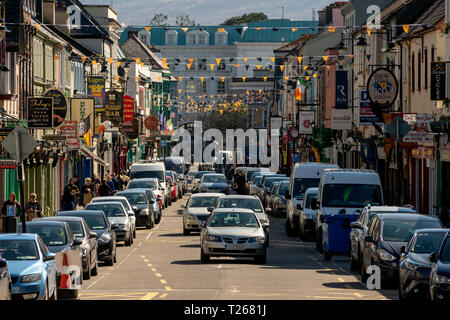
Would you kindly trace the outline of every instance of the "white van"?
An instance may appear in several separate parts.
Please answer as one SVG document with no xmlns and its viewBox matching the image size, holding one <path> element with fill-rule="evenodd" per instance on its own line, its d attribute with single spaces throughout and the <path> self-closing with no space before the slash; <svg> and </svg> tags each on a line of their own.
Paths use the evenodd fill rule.
<svg viewBox="0 0 450 320">
<path fill-rule="evenodd" d="M 381 182 L 378 173 L 372 170 L 344 169 L 327 169 L 320 182 L 317 197 L 317 201 L 312 200 L 312 207 L 317 207 L 316 220 L 316 248 L 320 253 L 322 250 L 322 225 L 324 220 L 327 215 L 338 214 L 360 214 L 361 210 L 367 205 L 378 206 L 383 206 L 384 202 Z"/>
<path fill-rule="evenodd" d="M 142 160 L 138 162 L 131 165 L 130 169 L 131 179 L 148 178 L 158 178 L 161 185 L 164 190 L 164 197 L 165 207 L 171 204 L 171 194 L 169 190 L 169 186 L 166 183 L 166 173 L 165 164 L 162 162 L 156 162 L 149 160 Z"/>
<path fill-rule="evenodd" d="M 284 195 L 287 201 L 286 220 L 286 233 L 290 236 L 294 236 L 298 234 L 299 216 L 300 211 L 297 205 L 301 205 L 305 193 L 308 188 L 317 188 L 324 172 L 326 169 L 335 168 L 340 168 L 335 164 L 312 162 L 306 162 L 304 163 L 296 163 L 293 169 L 290 178 L 289 193 Z"/>
</svg>

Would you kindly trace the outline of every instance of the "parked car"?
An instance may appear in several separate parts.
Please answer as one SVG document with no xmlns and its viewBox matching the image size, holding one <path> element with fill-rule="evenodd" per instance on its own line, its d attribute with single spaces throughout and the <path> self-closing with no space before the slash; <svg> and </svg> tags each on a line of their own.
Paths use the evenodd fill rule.
<svg viewBox="0 0 450 320">
<path fill-rule="evenodd" d="M 111 225 L 103 211 L 95 210 L 73 210 L 71 211 L 65 211 L 57 212 L 55 216 L 67 216 L 82 217 L 85 221 L 91 230 L 97 234 L 98 250 L 98 260 L 104 262 L 111 267 L 117 261 L 116 254 L 116 235 L 114 230 L 118 225 Z"/>
<path fill-rule="evenodd" d="M 334 168 L 338 168 L 338 165 L 322 163 L 312 162 L 310 163 L 299 163 L 295 164 L 290 177 L 290 185 L 289 190 L 285 195 L 287 203 L 285 227 L 287 235 L 292 237 L 298 235 L 299 218 L 300 212 L 296 206 L 303 201 L 304 194 L 308 188 L 315 188 L 319 186 L 319 183 L 326 169 Z"/>
<path fill-rule="evenodd" d="M 257 195 L 258 197 L 261 201 L 262 202 L 264 201 L 265 191 L 265 186 L 267 179 L 277 178 L 284 177 L 282 178 L 287 178 L 285 175 L 281 174 L 276 174 L 270 173 L 263 176 L 260 183 L 258 184 L 257 191 Z"/>
<path fill-rule="evenodd" d="M 200 231 L 201 227 L 203 221 L 206 221 L 210 213 L 208 210 L 209 207 L 215 207 L 217 202 L 220 197 L 225 195 L 221 193 L 197 193 L 191 195 L 186 205 L 182 205 L 183 211 L 183 235 L 189 235 L 193 231 Z"/>
<path fill-rule="evenodd" d="M 204 174 L 201 179 L 200 184 L 198 190 L 203 193 L 208 192 L 228 194 L 230 193 L 230 187 L 224 174 Z"/>
<path fill-rule="evenodd" d="M 367 234 L 369 224 L 374 216 L 379 213 L 387 214 L 392 213 L 398 213 L 396 214 L 405 213 L 413 214 L 417 212 L 410 208 L 405 207 L 387 206 L 374 206 L 368 205 L 362 210 L 357 221 L 351 223 L 350 226 L 352 229 L 350 233 L 350 249 L 349 256 L 350 268 L 355 271 L 360 270 L 361 254 L 361 245 L 364 239 Z"/>
<path fill-rule="evenodd" d="M 165 207 L 164 198 L 164 191 L 157 178 L 145 178 L 141 179 L 136 179 L 132 180 L 128 183 L 127 190 L 130 189 L 140 189 L 142 188 L 147 189 L 151 189 L 155 195 L 156 199 L 158 203 L 159 212 L 162 213 L 162 211 Z"/>
<path fill-rule="evenodd" d="M 75 237 L 68 223 L 61 221 L 52 221 L 37 219 L 35 219 L 31 222 L 26 222 L 27 232 L 28 233 L 38 234 L 45 244 L 50 252 L 54 253 L 75 251 L 79 255 L 80 267 L 82 264 L 82 253 L 80 245 L 81 241 Z M 74 287 L 70 288 L 60 288 L 60 281 L 61 275 L 60 270 L 57 269 L 57 278 L 58 296 L 68 298 L 78 298 L 78 288 Z M 80 273 L 79 278 L 75 280 L 77 284 L 81 285 L 82 281 L 81 277 L 86 280 L 90 279 L 91 274 L 90 270 L 82 275 Z M 19 232 L 23 232 L 21 223 L 19 226 Z M 94 273 L 97 274 L 97 267 L 96 265 Z"/>
<path fill-rule="evenodd" d="M 114 230 L 116 237 L 116 242 L 120 241 L 124 242 L 126 246 L 131 246 L 133 243 L 133 227 L 131 221 L 125 208 L 120 202 L 97 202 L 93 203 L 90 203 L 85 206 L 85 210 L 98 210 L 104 212 L 110 224 L 118 226 Z"/>
<path fill-rule="evenodd" d="M 266 211 L 270 213 L 272 213 L 272 209 L 276 191 L 281 182 L 279 181 L 275 181 L 271 186 L 266 196 Z"/>
<path fill-rule="evenodd" d="M 432 263 L 429 260 L 430 254 L 438 251 L 442 242 L 449 230 L 450 229 L 418 229 L 414 234 L 407 246 L 401 248 L 402 255 L 400 259 L 399 268 L 399 299 L 420 298 L 424 299 L 430 297 L 430 275 Z"/>
<path fill-rule="evenodd" d="M 207 171 L 197 171 L 195 174 L 192 184 L 192 193 L 201 192 L 199 191 L 200 181 L 201 179 L 204 174 L 215 174 L 215 172 L 211 170 Z"/>
<path fill-rule="evenodd" d="M 447 233 L 441 245 L 437 252 L 433 253 L 429 256 L 429 260 L 432 264 L 430 276 L 430 295 L 432 301 L 449 301 L 450 299 L 450 233 Z"/>
<path fill-rule="evenodd" d="M 204 223 L 200 236 L 201 248 L 201 261 L 205 263 L 209 262 L 211 257 L 230 256 L 241 257 L 245 256 L 254 257 L 256 262 L 266 264 L 266 250 L 265 239 L 266 235 L 264 229 L 265 225 L 261 224 L 255 214 L 252 210 L 238 208 L 234 209 L 228 208 L 223 209 L 215 209 Z"/>
<path fill-rule="evenodd" d="M 244 169 L 244 175 L 246 179 L 246 186 L 248 190 L 250 187 L 250 183 L 249 183 L 253 176 L 256 175 L 264 173 L 268 173 L 270 172 L 270 168 L 262 167 L 246 167 L 248 168 Z"/>
<path fill-rule="evenodd" d="M 76 239 L 79 239 L 81 242 L 80 246 L 82 253 L 82 267 L 85 279 L 89 278 L 89 274 L 92 276 L 96 276 L 98 273 L 98 251 L 97 234 L 91 230 L 85 221 L 83 217 L 59 216 L 55 216 L 53 217 L 48 217 L 40 218 L 33 220 L 33 222 L 37 220 L 48 221 L 63 221 L 68 223 Z"/>
<path fill-rule="evenodd" d="M 136 227 L 144 226 L 148 229 L 153 228 L 156 222 L 159 222 L 161 215 L 155 217 L 155 200 L 154 195 L 150 189 L 146 189 L 142 188 L 138 189 L 129 189 L 121 191 L 116 194 L 118 196 L 122 196 L 126 197 L 131 205 L 136 217 Z"/>
<path fill-rule="evenodd" d="M 183 188 L 178 177 L 178 174 L 174 171 L 168 170 L 167 172 L 166 170 L 166 175 L 170 177 L 174 186 L 176 190 L 176 192 L 175 199 L 172 199 L 173 201 L 176 200 L 175 201 L 182 198 L 183 194 Z"/>
<path fill-rule="evenodd" d="M 38 234 L 18 234 L 10 233 L 8 234 L 0 234 L 0 254 L 7 262 L 9 268 L 12 285 L 12 299 L 27 300 L 33 299 L 40 300 L 57 300 L 57 273 L 55 259 L 55 254 L 50 252 Z"/>
<path fill-rule="evenodd" d="M 168 170 L 173 171 L 176 175 L 177 180 L 178 178 L 177 184 L 179 185 L 180 189 L 180 195 L 182 196 L 186 191 L 186 179 L 185 174 L 188 172 L 184 157 L 166 157 L 163 159 L 165 166 L 166 170 Z"/>
<path fill-rule="evenodd" d="M 263 204 L 264 208 L 269 207 L 267 202 L 268 196 L 268 194 L 273 183 L 281 181 L 289 181 L 289 178 L 285 176 L 276 176 L 272 177 L 268 177 L 267 180 L 266 178 L 264 184 L 262 187 L 261 200 Z"/>
<path fill-rule="evenodd" d="M 322 225 L 328 215 L 339 214 L 359 215 L 363 208 L 369 204 L 376 206 L 383 206 L 384 202 L 381 182 L 378 173 L 372 170 L 344 169 L 325 169 L 320 182 L 317 199 L 312 201 L 312 207 L 317 209 L 316 214 L 316 248 L 319 253 L 323 251 L 322 245 L 323 241 L 322 232 Z M 349 244 L 349 238 L 344 240 Z"/>
<path fill-rule="evenodd" d="M 6 260 L 1 257 L 1 254 L 0 256 L 0 300 L 11 300 L 12 296 L 11 297 L 12 287 L 12 282 L 11 280 L 9 268 Z"/>
<path fill-rule="evenodd" d="M 361 246 L 362 250 L 361 259 L 361 274 L 362 282 L 365 283 L 368 277 L 367 270 L 368 267 L 374 265 L 380 267 L 381 277 L 381 284 L 386 281 L 393 281 L 398 284 L 400 250 L 402 246 L 406 246 L 417 229 L 442 228 L 442 224 L 438 218 L 434 217 L 417 214 L 385 214 L 381 214 L 377 214 L 373 217 L 366 235 Z"/>
<path fill-rule="evenodd" d="M 172 177 L 168 176 L 167 177 L 167 184 L 168 184 L 171 197 L 171 201 L 174 202 L 177 200 L 177 191 L 178 193 L 176 186 L 173 181 Z"/>
<path fill-rule="evenodd" d="M 193 184 L 196 172 L 190 171 L 187 175 L 186 187 L 186 191 L 188 192 L 192 192 L 193 190 Z"/>
<path fill-rule="evenodd" d="M 268 172 L 264 172 L 262 173 L 257 173 L 253 175 L 249 183 L 248 182 L 249 188 L 249 194 L 252 195 L 258 195 L 259 185 L 261 182 L 262 178 L 266 175 L 269 175 L 274 173 Z"/>
<path fill-rule="evenodd" d="M 286 213 L 287 201 L 285 198 L 285 193 L 288 189 L 289 191 L 289 186 L 290 182 L 288 181 L 280 181 L 280 183 L 278 187 L 275 192 L 274 198 L 272 202 L 272 214 L 276 217 L 281 216 L 285 216 Z"/>
<path fill-rule="evenodd" d="M 301 240 L 311 239 L 315 239 L 316 234 L 315 232 L 315 228 L 316 210 L 311 207 L 312 199 L 317 199 L 318 188 L 308 188 L 304 195 L 303 201 L 299 204 L 297 204 L 297 208 L 299 211 L 299 235 Z"/>
<path fill-rule="evenodd" d="M 133 233 L 133 238 L 136 238 L 136 219 L 135 214 L 127 198 L 122 196 L 120 196 L 114 195 L 116 196 L 102 197 L 96 197 L 91 200 L 91 203 L 104 202 L 117 202 L 122 203 L 126 210 L 132 227 Z"/>
</svg>

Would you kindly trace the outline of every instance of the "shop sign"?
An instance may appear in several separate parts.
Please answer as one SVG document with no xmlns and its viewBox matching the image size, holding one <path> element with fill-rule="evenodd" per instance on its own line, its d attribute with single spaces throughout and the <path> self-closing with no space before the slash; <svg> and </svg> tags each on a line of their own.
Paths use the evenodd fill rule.
<svg viewBox="0 0 450 320">
<path fill-rule="evenodd" d="M 410 131 L 404 136 L 403 141 L 404 142 L 409 142 L 414 143 L 412 142 L 419 143 L 432 143 L 434 140 L 434 135 L 431 133 L 416 131 Z"/>
<path fill-rule="evenodd" d="M 109 91 L 106 95 L 105 116 L 105 120 L 109 120 L 114 126 L 118 127 L 122 124 L 123 116 L 123 93 L 116 91 Z"/>
<path fill-rule="evenodd" d="M 434 159 L 434 148 L 424 148 L 423 151 L 423 157 L 426 159 Z"/>
<path fill-rule="evenodd" d="M 159 122 L 157 117 L 155 116 L 149 116 L 145 119 L 144 124 L 145 128 L 149 130 L 150 131 L 156 131 L 159 127 Z"/>
<path fill-rule="evenodd" d="M 28 128 L 37 129 L 48 129 L 53 127 L 53 97 L 29 97 L 27 103 L 28 101 Z"/>
<path fill-rule="evenodd" d="M 131 97 L 127 95 L 126 94 L 123 98 L 123 122 L 132 122 L 134 119 L 134 99 Z"/>
<path fill-rule="evenodd" d="M 396 99 L 398 95 L 398 82 L 396 76 L 389 70 L 385 68 L 378 68 L 370 75 L 367 84 L 367 90 L 369 99 L 374 106 L 375 107 L 385 111 L 393 104 Z"/>
<path fill-rule="evenodd" d="M 352 110 L 350 109 L 332 109 L 331 124 L 331 129 L 334 130 L 351 130 L 352 128 Z"/>
<path fill-rule="evenodd" d="M 314 122 L 315 116 L 315 112 L 313 111 L 299 111 L 299 133 L 302 134 L 311 134 L 313 133 L 312 128 L 312 123 Z"/>
<path fill-rule="evenodd" d="M 336 95 L 335 108 L 338 109 L 347 109 L 348 107 L 348 82 L 347 71 L 336 71 Z"/>
<path fill-rule="evenodd" d="M 124 122 L 121 127 L 120 130 L 121 132 L 126 134 L 129 139 L 137 139 L 139 135 L 139 121 L 136 119 L 135 119 L 131 122 Z"/>
<path fill-rule="evenodd" d="M 78 134 L 78 125 L 77 121 L 65 121 L 61 127 L 60 126 L 60 130 L 61 134 L 66 136 L 66 142 L 69 151 L 72 150 L 79 150 L 81 146 L 81 143 Z"/>
<path fill-rule="evenodd" d="M 54 88 L 46 91 L 44 94 L 45 97 L 52 97 L 53 99 L 53 127 L 56 128 L 60 126 L 63 122 L 67 114 L 68 107 L 68 103 L 67 99 L 65 95 L 61 90 Z"/>
<path fill-rule="evenodd" d="M 446 62 L 432 62 L 431 65 L 431 87 L 430 85 L 431 100 L 435 101 L 442 100 L 446 100 Z"/>
<path fill-rule="evenodd" d="M 95 112 L 102 113 L 106 112 L 105 111 L 105 78 L 101 76 L 88 76 L 87 81 L 88 95 L 93 96 L 95 100 Z"/>
<path fill-rule="evenodd" d="M 359 115 L 359 119 L 360 125 L 369 125 L 373 123 L 377 123 L 381 122 L 372 110 L 371 105 L 370 99 L 369 99 L 367 90 L 360 90 L 359 95 L 359 106 L 360 110 Z"/>
<path fill-rule="evenodd" d="M 414 149 L 411 151 L 411 155 L 416 158 L 420 157 L 421 154 L 420 149 Z"/>
</svg>

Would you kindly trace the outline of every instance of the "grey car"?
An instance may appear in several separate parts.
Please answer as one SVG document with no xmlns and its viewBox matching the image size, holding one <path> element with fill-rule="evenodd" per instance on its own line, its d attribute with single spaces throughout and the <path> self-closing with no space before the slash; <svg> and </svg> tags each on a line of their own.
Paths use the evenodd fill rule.
<svg viewBox="0 0 450 320">
<path fill-rule="evenodd" d="M 205 222 L 209 215 L 208 208 L 215 206 L 219 198 L 223 197 L 225 195 L 221 193 L 197 193 L 191 195 L 186 205 L 182 205 L 183 211 L 183 235 L 189 235 L 191 231 L 200 231 L 203 220 Z"/>
<path fill-rule="evenodd" d="M 0 256 L 0 300 L 11 300 L 12 282 L 8 266 L 7 261 Z"/>
<path fill-rule="evenodd" d="M 223 209 L 215 209 L 204 223 L 200 236 L 201 248 L 201 262 L 208 263 L 211 257 L 231 256 L 234 257 L 254 257 L 257 263 L 266 264 L 267 250 L 266 252 L 264 225 L 260 223 L 254 212 L 248 209 L 234 209 L 227 208 Z"/>
</svg>

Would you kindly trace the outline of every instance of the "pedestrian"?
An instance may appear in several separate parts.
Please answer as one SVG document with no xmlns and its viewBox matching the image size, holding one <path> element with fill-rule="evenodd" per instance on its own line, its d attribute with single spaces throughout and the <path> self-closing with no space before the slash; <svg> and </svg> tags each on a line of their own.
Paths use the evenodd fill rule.
<svg viewBox="0 0 450 320">
<path fill-rule="evenodd" d="M 40 204 L 37 200 L 37 196 L 35 193 L 31 193 L 29 202 L 25 205 L 25 213 L 26 213 L 29 220 L 30 221 L 31 221 L 36 218 L 41 218 L 42 216 L 42 208 Z"/>
<path fill-rule="evenodd" d="M 107 175 L 106 180 L 106 182 L 112 193 L 113 192 L 115 191 L 115 187 L 110 175 Z"/>
<path fill-rule="evenodd" d="M 101 197 L 105 196 L 109 196 L 111 194 L 111 190 L 107 183 L 105 179 L 103 179 L 99 188 L 98 193 L 99 191 L 99 196 Z"/>
<path fill-rule="evenodd" d="M 74 178 L 73 176 L 73 182 L 74 190 L 76 187 L 76 191 L 74 195 L 75 199 L 75 204 L 80 204 L 82 200 L 81 198 L 80 200 L 79 192 L 80 188 L 79 181 L 79 177 L 77 174 Z"/>
<path fill-rule="evenodd" d="M 114 190 L 119 190 L 119 182 L 114 172 L 113 174 L 112 172 L 111 177 L 111 181 L 113 182 L 114 186 Z"/>
<path fill-rule="evenodd" d="M 118 190 L 120 191 L 124 189 L 124 181 L 122 179 L 120 173 L 117 177 L 118 185 Z"/>
<path fill-rule="evenodd" d="M 85 206 L 92 200 L 94 192 L 94 186 L 92 183 L 92 179 L 88 177 L 88 178 L 85 179 L 85 183 L 82 187 L 81 190 L 82 198 L 82 202 L 83 206 Z"/>
<path fill-rule="evenodd" d="M 240 195 L 244 195 L 246 194 L 245 183 L 245 178 L 242 171 L 240 170 L 239 169 L 237 179 L 236 177 L 235 182 L 237 189 L 237 193 Z"/>
<path fill-rule="evenodd" d="M 1 210 L 1 215 L 4 216 L 19 216 L 21 212 L 22 208 L 20 204 L 16 199 L 16 196 L 14 192 L 11 192 L 8 199 L 4 203 Z"/>
<path fill-rule="evenodd" d="M 78 192 L 79 193 L 78 189 L 74 184 L 74 180 L 72 177 L 70 180 L 69 178 L 69 183 L 64 187 L 62 199 L 62 210 L 65 211 L 69 211 L 74 210 L 76 209 L 75 202 L 75 196 Z"/>
<path fill-rule="evenodd" d="M 94 185 L 93 189 L 94 194 L 93 195 L 94 197 L 98 197 L 99 196 L 98 191 L 101 184 L 101 182 L 97 175 L 94 175 L 92 181 L 93 179 L 92 184 Z"/>
<path fill-rule="evenodd" d="M 120 177 L 124 184 L 124 186 L 125 188 L 130 180 L 129 176 L 126 173 L 126 171 L 122 171 L 121 175 L 120 176 Z"/>
</svg>

